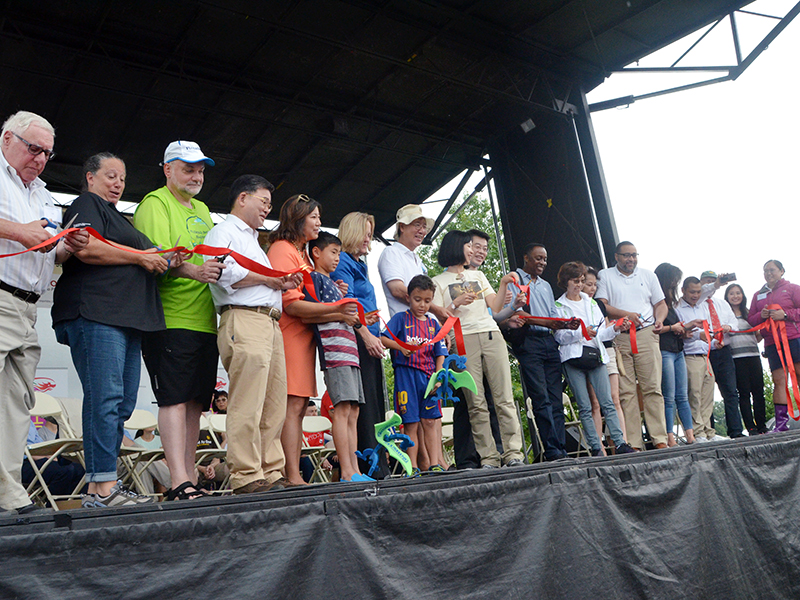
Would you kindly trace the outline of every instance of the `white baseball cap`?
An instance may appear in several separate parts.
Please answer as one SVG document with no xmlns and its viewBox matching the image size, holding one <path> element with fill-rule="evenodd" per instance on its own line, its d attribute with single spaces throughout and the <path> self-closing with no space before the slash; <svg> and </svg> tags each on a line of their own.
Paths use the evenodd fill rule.
<svg viewBox="0 0 800 600">
<path fill-rule="evenodd" d="M 190 141 L 174 141 L 168 145 L 165 151 L 163 164 L 176 160 L 180 160 L 186 163 L 192 163 L 205 162 L 210 166 L 214 166 L 216 162 L 204 155 L 197 143 Z"/>
</svg>

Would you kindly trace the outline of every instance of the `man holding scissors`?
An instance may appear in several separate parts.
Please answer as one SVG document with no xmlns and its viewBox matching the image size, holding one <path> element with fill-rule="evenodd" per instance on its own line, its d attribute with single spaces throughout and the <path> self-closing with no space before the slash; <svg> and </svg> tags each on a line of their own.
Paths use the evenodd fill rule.
<svg viewBox="0 0 800 600">
<path fill-rule="evenodd" d="M 62 263 L 87 245 L 89 235 L 81 231 L 68 234 L 60 243 L 48 245 L 38 250 L 0 260 L 0 389 L 4 390 L 0 403 L 0 508 L 25 513 L 34 509 L 20 480 L 22 462 L 30 420 L 29 410 L 35 403 L 33 382 L 41 351 L 34 326 L 36 321 L 36 303 L 51 281 L 55 262 Z M 3 126 L 0 157 L 0 255 L 20 252 L 46 241 L 58 232 L 49 226 L 61 222 L 61 209 L 57 207 L 39 176 L 53 157 L 54 129 L 47 120 L 33 113 L 20 111 L 7 119 Z"/>
<path fill-rule="evenodd" d="M 167 329 L 145 335 L 142 344 L 143 357 L 149 373 L 159 409 L 159 429 L 174 489 L 169 495 L 170 499 L 188 499 L 202 496 L 195 486 L 197 482 L 195 459 L 201 413 L 209 408 L 216 381 L 218 358 L 215 309 L 208 284 L 216 282 L 225 265 L 212 258 L 204 262 L 202 256 L 194 255 L 160 278 L 159 287 Z M 194 198 L 203 188 L 205 165 L 214 165 L 214 161 L 204 155 L 196 142 L 176 141 L 167 146 L 162 164 L 166 180 L 165 186 L 148 194 L 139 205 L 134 215 L 134 225 L 156 244 L 165 249 L 181 245 L 190 248 L 202 243 L 213 225 L 207 205 Z"/>
</svg>

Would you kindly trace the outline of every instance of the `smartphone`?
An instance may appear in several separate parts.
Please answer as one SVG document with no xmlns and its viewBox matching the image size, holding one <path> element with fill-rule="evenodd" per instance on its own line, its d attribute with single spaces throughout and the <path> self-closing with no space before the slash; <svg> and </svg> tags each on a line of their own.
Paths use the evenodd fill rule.
<svg viewBox="0 0 800 600">
<path fill-rule="evenodd" d="M 722 275 L 720 278 L 720 282 L 721 284 L 725 284 L 734 281 L 736 281 L 737 277 L 735 273 L 729 273 Z"/>
</svg>

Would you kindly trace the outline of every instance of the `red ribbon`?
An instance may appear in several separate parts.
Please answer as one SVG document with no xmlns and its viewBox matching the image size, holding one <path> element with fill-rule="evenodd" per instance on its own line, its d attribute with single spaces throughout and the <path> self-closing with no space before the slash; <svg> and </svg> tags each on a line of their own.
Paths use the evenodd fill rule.
<svg viewBox="0 0 800 600">
<path fill-rule="evenodd" d="M 632 322 L 628 331 L 630 337 L 631 347 L 631 354 L 639 354 L 638 345 L 636 335 L 636 329 Z M 615 327 L 621 327 L 626 317 L 615 320 L 614 323 Z"/>
</svg>

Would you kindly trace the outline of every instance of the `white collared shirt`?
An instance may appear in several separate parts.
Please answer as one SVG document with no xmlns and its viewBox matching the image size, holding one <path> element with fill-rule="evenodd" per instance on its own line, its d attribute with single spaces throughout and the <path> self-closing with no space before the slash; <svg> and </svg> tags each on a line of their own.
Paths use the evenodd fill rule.
<svg viewBox="0 0 800 600">
<path fill-rule="evenodd" d="M 264 284 L 234 289 L 232 286 L 246 277 L 251 272 L 237 263 L 230 255 L 224 261 L 225 266 L 217 283 L 209 286 L 216 308 L 226 305 L 259 306 L 269 306 L 282 311 L 282 302 L 281 291 L 273 289 Z M 204 243 L 210 246 L 230 249 L 268 268 L 272 268 L 267 256 L 258 243 L 258 233 L 235 215 L 229 214 L 225 221 L 214 226 L 206 235 Z"/>
<path fill-rule="evenodd" d="M 52 197 L 45 187 L 45 182 L 38 177 L 26 187 L 15 170 L 7 161 L 0 150 L 0 218 L 19 223 L 28 223 L 45 217 L 60 226 L 62 219 L 62 210 L 56 206 Z M 42 294 L 48 289 L 53 275 L 56 249 L 47 253 L 29 252 L 18 256 L 0 259 L 0 281 L 23 290 Z M 8 254 L 21 251 L 26 248 L 19 242 L 0 238 L 0 254 Z M 56 231 L 48 228 L 44 231 L 55 236 Z"/>
<path fill-rule="evenodd" d="M 415 275 L 426 274 L 427 270 L 417 254 L 399 242 L 395 242 L 383 250 L 379 259 L 378 267 L 383 289 L 391 316 L 408 309 L 408 305 L 394 297 L 388 287 L 388 282 L 400 280 L 406 287 Z"/>
<path fill-rule="evenodd" d="M 682 297 L 675 311 L 683 322 L 687 322 L 698 319 L 707 321 L 711 330 L 712 322 L 707 300 L 698 300 L 695 306 L 689 305 Z M 722 326 L 729 325 L 732 331 L 739 331 L 738 322 L 727 302 L 711 298 Z M 688 355 L 699 354 L 707 354 L 709 350 L 708 344 L 701 339 L 702 328 L 697 328 L 691 338 L 685 340 L 684 347 L 684 353 Z M 723 337 L 723 345 L 729 345 L 731 338 L 730 333 L 725 333 Z M 720 349 L 718 342 L 714 340 L 711 350 Z"/>
<path fill-rule="evenodd" d="M 609 305 L 620 310 L 640 314 L 645 326 L 653 325 L 654 306 L 665 298 L 657 278 L 653 272 L 636 267 L 632 275 L 626 275 L 615 266 L 600 271 L 598 275 L 598 287 L 594 298 L 607 300 Z"/>
</svg>

